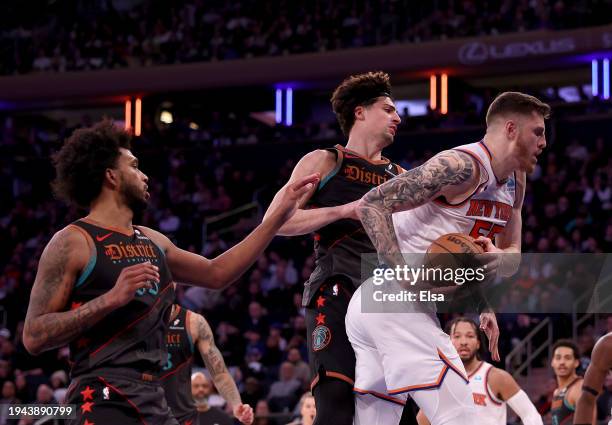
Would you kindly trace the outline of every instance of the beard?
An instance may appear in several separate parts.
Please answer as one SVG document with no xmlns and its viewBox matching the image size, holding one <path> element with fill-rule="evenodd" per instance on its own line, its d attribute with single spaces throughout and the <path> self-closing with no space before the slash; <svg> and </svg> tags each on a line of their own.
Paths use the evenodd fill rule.
<svg viewBox="0 0 612 425">
<path fill-rule="evenodd" d="M 140 215 L 145 211 L 148 205 L 148 201 L 144 197 L 144 195 L 139 188 L 135 185 L 127 183 L 124 181 L 121 188 L 121 194 L 125 203 L 132 211 L 135 216 Z"/>
</svg>

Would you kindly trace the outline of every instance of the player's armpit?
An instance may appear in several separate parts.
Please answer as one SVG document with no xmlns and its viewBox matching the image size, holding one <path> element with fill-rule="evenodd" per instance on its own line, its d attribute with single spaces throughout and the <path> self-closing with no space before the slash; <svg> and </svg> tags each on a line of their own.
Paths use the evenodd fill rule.
<svg viewBox="0 0 612 425">
<path fill-rule="evenodd" d="M 56 233 L 45 248 L 39 261 L 39 266 L 31 294 L 24 329 L 23 341 L 26 348 L 33 354 L 65 345 L 101 318 L 100 311 L 108 311 L 104 299 L 97 298 L 74 310 L 62 312 L 65 308 L 79 271 L 83 269 L 88 260 L 90 250 L 88 242 L 82 234 L 76 230 L 68 227 Z"/>
</svg>

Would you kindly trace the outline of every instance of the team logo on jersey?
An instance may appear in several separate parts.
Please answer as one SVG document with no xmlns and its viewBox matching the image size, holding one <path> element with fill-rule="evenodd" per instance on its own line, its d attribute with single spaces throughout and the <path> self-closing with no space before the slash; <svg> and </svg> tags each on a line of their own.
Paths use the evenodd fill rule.
<svg viewBox="0 0 612 425">
<path fill-rule="evenodd" d="M 104 245 L 104 253 L 109 259 L 115 263 L 120 262 L 125 259 L 129 262 L 140 262 L 148 260 L 155 262 L 157 261 L 157 255 L 151 244 L 137 243 L 126 243 L 121 242 L 118 244 L 114 244 Z"/>
<path fill-rule="evenodd" d="M 323 349 L 328 346 L 331 340 L 331 332 L 328 327 L 323 325 L 318 325 L 314 330 L 312 334 L 313 348 L 314 351 L 319 351 Z"/>
<path fill-rule="evenodd" d="M 473 399 L 475 404 L 481 406 L 487 406 L 486 401 L 486 396 L 485 394 L 473 393 Z"/>
<path fill-rule="evenodd" d="M 343 171 L 344 175 L 348 180 L 353 181 L 358 181 L 367 184 L 371 184 L 377 186 L 385 182 L 389 179 L 388 177 L 371 171 L 366 171 L 365 167 L 359 167 L 352 165 L 346 165 Z"/>
</svg>

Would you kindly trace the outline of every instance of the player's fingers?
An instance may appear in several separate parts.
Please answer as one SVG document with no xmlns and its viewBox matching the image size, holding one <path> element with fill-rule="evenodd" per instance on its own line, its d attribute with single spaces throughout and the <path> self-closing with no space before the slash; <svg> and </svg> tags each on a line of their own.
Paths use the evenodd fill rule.
<svg viewBox="0 0 612 425">
<path fill-rule="evenodd" d="M 299 191 L 307 191 L 311 189 L 315 183 L 320 180 L 320 173 L 314 173 L 309 175 L 308 175 L 301 178 L 296 181 L 290 186 L 291 190 L 297 193 Z M 311 185 L 308 189 L 304 190 L 307 185 Z"/>
</svg>

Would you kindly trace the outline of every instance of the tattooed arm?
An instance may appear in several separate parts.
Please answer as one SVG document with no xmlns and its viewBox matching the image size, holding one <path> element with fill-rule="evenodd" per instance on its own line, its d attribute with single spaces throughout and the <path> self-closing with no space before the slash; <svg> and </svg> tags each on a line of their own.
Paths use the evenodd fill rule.
<svg viewBox="0 0 612 425">
<path fill-rule="evenodd" d="M 127 303 L 135 294 L 137 288 L 149 286 L 148 281 L 159 279 L 159 276 L 150 263 L 143 263 L 123 269 L 115 286 L 108 292 L 72 310 L 64 311 L 78 274 L 86 265 L 91 249 L 85 237 L 78 231 L 69 226 L 55 234 L 45 249 L 39 261 L 38 270 L 32 290 L 23 333 L 23 343 L 27 350 L 33 354 L 66 345 L 115 309 Z"/>
<path fill-rule="evenodd" d="M 449 150 L 441 152 L 419 167 L 407 171 L 368 192 L 362 199 L 359 205 L 357 213 L 365 229 L 373 243 L 382 261 L 390 266 L 401 264 L 400 249 L 396 237 L 392 219 L 392 213 L 415 208 L 443 195 L 450 202 L 458 202 L 477 187 L 480 182 L 480 173 L 479 166 L 470 155 L 460 151 Z"/>
<path fill-rule="evenodd" d="M 242 405 L 242 401 L 236 385 L 226 366 L 221 353 L 215 343 L 212 331 L 208 323 L 201 314 L 190 312 L 190 324 L 193 340 L 197 345 L 199 351 L 210 374 L 215 386 L 221 395 L 228 403 L 233 410 Z"/>
</svg>

